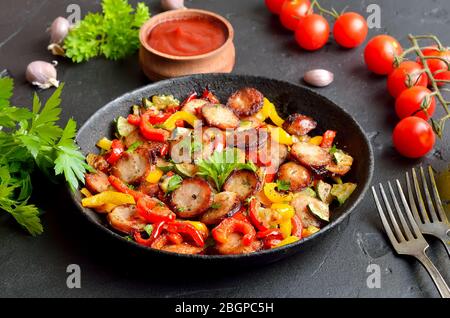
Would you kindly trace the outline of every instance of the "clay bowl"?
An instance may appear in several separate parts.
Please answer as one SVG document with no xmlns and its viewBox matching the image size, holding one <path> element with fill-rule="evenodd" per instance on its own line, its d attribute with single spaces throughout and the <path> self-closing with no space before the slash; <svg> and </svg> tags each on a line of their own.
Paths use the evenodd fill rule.
<svg viewBox="0 0 450 318">
<path fill-rule="evenodd" d="M 141 45 L 139 53 L 139 58 L 141 67 L 146 76 L 151 80 L 155 81 L 192 74 L 211 73 L 229 73 L 233 70 L 235 63 L 235 47 L 233 42 L 234 34 L 234 29 L 228 20 L 221 16 L 209 11 L 194 9 L 181 9 L 164 12 L 153 17 L 142 26 L 140 30 L 140 41 Z M 163 22 L 175 20 L 189 19 L 194 18 L 208 19 L 220 25 L 225 33 L 226 41 L 222 46 L 215 50 L 204 54 L 192 56 L 178 56 L 166 54 L 158 51 L 153 48 L 147 43 L 147 39 L 150 33 L 155 26 Z"/>
</svg>

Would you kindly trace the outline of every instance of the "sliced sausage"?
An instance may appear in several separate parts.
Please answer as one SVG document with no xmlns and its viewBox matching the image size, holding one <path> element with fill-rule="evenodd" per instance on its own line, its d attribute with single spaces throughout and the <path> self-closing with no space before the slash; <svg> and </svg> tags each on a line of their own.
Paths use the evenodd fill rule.
<svg viewBox="0 0 450 318">
<path fill-rule="evenodd" d="M 266 129 L 261 129 L 252 128 L 248 129 L 242 130 L 237 130 L 227 135 L 226 139 L 226 143 L 228 147 L 236 147 L 243 150 L 254 150 L 262 147 L 267 143 L 268 139 L 268 133 Z"/>
<path fill-rule="evenodd" d="M 86 188 L 87 186 L 88 190 L 94 193 L 98 193 L 102 192 L 107 191 L 110 185 L 110 183 L 108 180 L 108 176 L 104 173 L 100 171 L 97 171 L 97 172 L 85 174 Z"/>
<path fill-rule="evenodd" d="M 288 150 L 287 146 L 278 143 L 272 140 L 271 140 L 266 143 L 266 145 L 262 147 L 258 151 L 258 157 L 260 162 L 267 163 L 266 172 L 268 174 L 272 174 L 276 173 L 281 164 L 285 161 L 288 155 Z"/>
<path fill-rule="evenodd" d="M 264 97 L 262 93 L 254 88 L 250 88 L 246 87 L 241 89 L 230 96 L 227 103 L 227 106 L 234 111 L 235 114 L 239 116 L 250 116 L 258 112 L 262 108 L 263 104 Z"/>
<path fill-rule="evenodd" d="M 260 186 L 260 181 L 256 173 L 252 171 L 246 170 L 240 170 L 234 172 L 229 176 L 224 185 L 223 188 L 224 191 L 233 192 L 237 194 L 240 200 L 244 200 L 258 191 Z"/>
<path fill-rule="evenodd" d="M 342 176 L 346 174 L 350 171 L 351 168 L 353 163 L 353 159 L 354 158 L 349 155 L 342 152 L 340 152 L 340 158 L 339 162 L 335 163 L 336 162 L 332 162 L 326 166 L 326 170 L 332 174 L 333 175 L 338 175 Z M 337 155 L 336 153 L 335 156 Z"/>
<path fill-rule="evenodd" d="M 235 213 L 240 210 L 241 206 L 241 202 L 239 197 L 237 193 L 231 192 L 222 192 L 215 195 L 214 198 L 213 203 L 206 213 L 201 217 L 200 221 L 208 225 L 219 224 L 225 217 L 231 217 Z"/>
<path fill-rule="evenodd" d="M 173 209 L 180 218 L 189 218 L 198 216 L 205 212 L 211 205 L 213 200 L 213 193 L 209 183 L 202 179 L 198 178 L 190 178 L 184 180 L 179 188 L 174 191 L 171 196 L 171 204 Z"/>
<path fill-rule="evenodd" d="M 136 207 L 133 205 L 122 205 L 115 208 L 107 215 L 107 219 L 111 226 L 115 229 L 119 231 L 127 234 L 131 234 L 136 231 L 142 231 L 146 224 L 145 220 L 140 217 L 137 213 Z"/>
<path fill-rule="evenodd" d="M 149 166 L 149 162 L 148 157 L 146 157 L 144 151 L 135 151 L 131 153 L 125 152 L 120 159 L 116 162 L 111 171 L 113 175 L 119 178 L 123 181 L 127 183 L 132 184 L 140 181 L 145 175 Z"/>
<path fill-rule="evenodd" d="M 161 250 L 174 253 L 183 254 L 198 254 L 202 252 L 203 248 L 191 245 L 191 244 L 184 242 L 179 244 L 173 245 L 167 245 L 161 248 Z"/>
<path fill-rule="evenodd" d="M 157 196 L 158 193 L 160 189 L 159 190 L 159 186 L 156 182 L 156 184 L 150 183 L 146 181 L 142 181 L 137 189 L 138 191 L 143 193 L 151 197 L 153 197 Z"/>
<path fill-rule="evenodd" d="M 288 117 L 283 124 L 283 129 L 287 131 L 290 134 L 300 136 L 307 135 L 309 132 L 317 127 L 317 122 L 310 117 L 296 113 L 288 116 Z"/>
<path fill-rule="evenodd" d="M 127 136 L 123 138 L 123 144 L 128 148 L 137 142 L 145 143 L 146 141 L 146 139 L 140 134 L 139 130 L 135 130 L 132 132 Z"/>
<path fill-rule="evenodd" d="M 107 172 L 109 170 L 110 166 L 109 164 L 103 156 L 99 155 L 92 154 L 88 154 L 86 158 L 86 160 L 88 164 L 89 165 L 95 169 L 99 171 Z"/>
<path fill-rule="evenodd" d="M 291 155 L 297 159 L 301 163 L 306 166 L 310 167 L 317 168 L 323 167 L 331 163 L 332 158 L 327 150 L 319 146 L 303 142 L 295 143 L 291 148 Z"/>
<path fill-rule="evenodd" d="M 181 109 L 181 111 L 185 111 L 190 113 L 196 115 L 198 114 L 198 110 L 202 107 L 208 103 L 209 102 L 203 99 L 195 99 L 186 103 Z"/>
<path fill-rule="evenodd" d="M 300 217 L 302 224 L 304 228 L 311 226 L 320 227 L 321 225 L 320 221 L 308 210 L 308 205 L 315 202 L 320 200 L 307 195 L 300 194 L 295 196 L 291 203 L 295 210 L 297 215 Z"/>
<path fill-rule="evenodd" d="M 240 254 L 252 253 L 261 249 L 262 245 L 261 241 L 256 240 L 252 242 L 249 246 L 244 245 L 242 241 L 242 235 L 238 233 L 230 233 L 226 243 L 217 243 L 215 248 L 218 253 L 223 255 Z"/>
<path fill-rule="evenodd" d="M 201 111 L 204 118 L 209 126 L 213 126 L 222 129 L 234 129 L 238 127 L 240 123 L 239 119 L 232 110 L 223 105 L 219 104 L 212 104 L 208 103 L 202 107 Z"/>
<path fill-rule="evenodd" d="M 296 163 L 292 162 L 289 162 L 282 165 L 281 166 L 278 172 L 278 180 L 280 180 L 289 183 L 290 187 L 290 191 L 296 192 L 310 185 L 312 178 L 310 171 L 306 168 Z"/>
<path fill-rule="evenodd" d="M 256 115 L 252 115 L 254 116 L 250 116 L 242 118 L 241 119 L 240 125 L 239 129 L 246 130 L 244 129 L 254 128 L 258 128 L 263 126 L 264 124 L 264 122 L 259 119 L 258 119 Z"/>
</svg>

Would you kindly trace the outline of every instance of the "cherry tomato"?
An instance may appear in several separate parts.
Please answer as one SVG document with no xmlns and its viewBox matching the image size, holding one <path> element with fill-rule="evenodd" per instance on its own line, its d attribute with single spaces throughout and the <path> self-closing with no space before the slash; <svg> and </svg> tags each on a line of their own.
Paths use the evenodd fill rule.
<svg viewBox="0 0 450 318">
<path fill-rule="evenodd" d="M 364 54 L 365 61 L 368 68 L 374 73 L 382 75 L 386 75 L 392 72 L 394 67 L 393 65 L 395 57 L 401 54 L 403 50 L 399 42 L 394 38 L 390 36 L 386 35 L 378 35 L 371 39 L 368 43 L 365 49 Z"/>
<path fill-rule="evenodd" d="M 450 71 L 445 71 L 443 72 L 435 73 L 434 76 L 435 79 L 438 80 L 442 80 L 449 81 L 450 79 Z M 446 84 L 445 82 L 437 82 L 438 87 L 439 86 L 442 86 Z"/>
<path fill-rule="evenodd" d="M 281 10 L 280 16 L 280 20 L 283 26 L 290 30 L 295 31 L 299 22 L 300 18 L 305 17 L 309 12 L 311 5 L 310 0 L 286 0 L 283 4 Z"/>
<path fill-rule="evenodd" d="M 428 122 L 421 118 L 417 117 L 406 117 L 399 122 L 395 128 L 393 134 L 393 142 L 398 152 L 404 156 L 411 158 L 419 158 L 425 155 L 430 151 L 431 151 L 435 143 L 435 135 L 431 126 Z"/>
<path fill-rule="evenodd" d="M 281 9 L 283 4 L 285 0 L 265 0 L 266 7 L 273 13 L 278 15 L 281 13 Z"/>
<path fill-rule="evenodd" d="M 434 96 L 430 95 L 432 93 L 428 88 L 419 86 L 414 86 L 402 92 L 399 96 L 396 101 L 395 107 L 397 115 L 401 119 L 411 116 L 416 116 L 427 120 L 433 115 L 435 111 L 436 102 Z M 426 111 L 425 113 L 422 109 L 425 107 Z"/>
<path fill-rule="evenodd" d="M 449 70 L 447 65 L 445 61 L 450 62 L 450 50 L 447 50 L 441 51 L 436 47 L 427 47 L 422 50 L 423 55 L 427 57 L 429 57 L 433 56 L 442 58 L 445 60 L 437 59 L 429 59 L 427 60 L 427 64 L 430 70 L 433 74 L 438 71 L 447 71 Z"/>
<path fill-rule="evenodd" d="M 338 17 L 334 25 L 333 30 L 333 34 L 335 39 L 337 43 L 343 47 L 348 48 L 355 48 L 363 43 L 367 36 L 368 30 L 368 26 L 365 18 L 358 14 L 354 12 L 347 12 Z"/>
<path fill-rule="evenodd" d="M 427 87 L 428 81 L 428 76 L 424 73 L 421 65 L 413 61 L 404 61 L 395 69 L 389 74 L 387 82 L 387 87 L 390 94 L 395 98 L 396 98 L 405 90 L 410 87 L 416 86 L 420 86 Z"/>
<path fill-rule="evenodd" d="M 296 41 L 303 49 L 312 51 L 317 50 L 321 48 L 327 43 L 329 36 L 330 29 L 328 21 L 320 15 L 316 14 L 310 14 L 300 20 L 297 27 L 295 34 Z"/>
</svg>

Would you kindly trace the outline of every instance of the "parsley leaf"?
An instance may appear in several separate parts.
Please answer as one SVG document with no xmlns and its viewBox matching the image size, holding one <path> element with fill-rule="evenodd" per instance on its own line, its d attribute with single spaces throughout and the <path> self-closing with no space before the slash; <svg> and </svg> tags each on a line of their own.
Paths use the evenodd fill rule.
<svg viewBox="0 0 450 318">
<path fill-rule="evenodd" d="M 277 180 L 277 189 L 280 191 L 289 191 L 290 189 L 290 182 L 288 181 L 281 180 Z"/>
<path fill-rule="evenodd" d="M 178 175 L 172 175 L 174 176 L 170 177 L 167 188 L 167 193 L 173 192 L 175 190 L 181 186 L 181 184 L 183 181 L 182 177 Z"/>
<path fill-rule="evenodd" d="M 197 163 L 199 170 L 197 174 L 205 178 L 211 178 L 215 183 L 217 190 L 221 191 L 223 185 L 226 180 L 231 173 L 235 170 L 249 170 L 255 172 L 257 167 L 251 162 L 245 163 L 239 162 L 239 155 L 238 151 L 235 147 L 234 149 L 227 149 L 221 152 L 215 151 L 210 158 L 201 160 Z"/>
<path fill-rule="evenodd" d="M 134 53 L 139 47 L 139 29 L 144 22 L 148 20 L 150 16 L 148 7 L 142 2 L 138 3 L 135 10 L 132 7 L 127 0 L 102 0 L 102 14 L 98 13 L 88 13 L 83 20 L 70 31 L 64 41 L 65 54 L 75 62 L 79 63 L 101 55 L 112 60 L 118 60 Z"/>
</svg>

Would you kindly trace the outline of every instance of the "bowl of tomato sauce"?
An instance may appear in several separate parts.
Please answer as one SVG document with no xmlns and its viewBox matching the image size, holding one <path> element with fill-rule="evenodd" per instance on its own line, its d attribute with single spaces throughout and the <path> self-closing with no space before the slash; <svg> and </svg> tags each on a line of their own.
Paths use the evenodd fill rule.
<svg viewBox="0 0 450 318">
<path fill-rule="evenodd" d="M 153 17 L 140 28 L 140 41 L 141 45 L 139 55 L 140 64 L 143 71 L 148 78 L 154 81 L 193 74 L 210 73 L 229 73 L 233 70 L 235 63 L 234 29 L 229 21 L 219 15 L 209 11 L 194 9 L 182 9 L 164 12 Z"/>
</svg>

